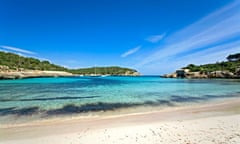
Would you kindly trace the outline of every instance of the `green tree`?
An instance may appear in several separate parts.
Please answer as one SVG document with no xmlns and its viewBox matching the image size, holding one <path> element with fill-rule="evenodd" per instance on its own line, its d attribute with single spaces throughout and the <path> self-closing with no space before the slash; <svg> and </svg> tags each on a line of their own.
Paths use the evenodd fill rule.
<svg viewBox="0 0 240 144">
<path fill-rule="evenodd" d="M 229 57 L 228 55 L 226 59 L 229 61 L 240 61 L 240 53 L 235 53 L 237 54 L 230 54 Z"/>
</svg>

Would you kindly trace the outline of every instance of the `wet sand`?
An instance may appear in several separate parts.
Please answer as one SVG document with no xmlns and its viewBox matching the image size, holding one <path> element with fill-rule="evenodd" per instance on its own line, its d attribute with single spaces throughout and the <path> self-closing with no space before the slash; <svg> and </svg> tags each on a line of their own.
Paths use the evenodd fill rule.
<svg viewBox="0 0 240 144">
<path fill-rule="evenodd" d="M 0 131 L 0 143 L 9 144 L 26 144 L 31 143 L 38 144 L 51 144 L 55 143 L 62 144 L 100 143 L 104 144 L 109 143 L 109 144 L 116 143 L 141 143 L 145 144 L 172 143 L 184 144 L 203 143 L 215 144 L 224 143 L 235 144 L 240 143 L 240 99 L 230 99 L 232 100 L 221 101 L 209 104 L 195 105 L 185 107 L 171 108 L 152 112 L 107 116 L 83 118 L 55 119 L 29 123 L 21 125 L 11 125 L 1 126 Z"/>
</svg>

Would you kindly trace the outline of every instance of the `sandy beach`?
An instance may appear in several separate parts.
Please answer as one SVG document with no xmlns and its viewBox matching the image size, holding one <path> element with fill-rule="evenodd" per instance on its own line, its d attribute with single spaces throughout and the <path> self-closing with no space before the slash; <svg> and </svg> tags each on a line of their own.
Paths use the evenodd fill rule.
<svg viewBox="0 0 240 144">
<path fill-rule="evenodd" d="M 196 143 L 213 144 L 235 144 L 240 143 L 240 99 L 234 99 L 232 100 L 228 100 L 224 102 L 218 102 L 181 108 L 170 109 L 145 113 L 141 113 L 115 116 L 95 117 L 83 119 L 81 118 L 76 118 L 64 120 L 58 119 L 54 119 L 46 121 L 34 122 L 28 124 L 22 125 L 1 126 L 0 133 L 0 142 L 6 144 L 29 144 L 33 143 L 38 144 L 51 144 L 55 143 L 62 144 L 75 144 L 96 143 L 100 144 L 113 143 L 119 144 L 124 143 L 158 144 L 159 143 L 198 144 Z"/>
<path fill-rule="evenodd" d="M 0 63 L 0 144 L 240 144 L 240 0 L 121 0 L 0 0 Z"/>
</svg>

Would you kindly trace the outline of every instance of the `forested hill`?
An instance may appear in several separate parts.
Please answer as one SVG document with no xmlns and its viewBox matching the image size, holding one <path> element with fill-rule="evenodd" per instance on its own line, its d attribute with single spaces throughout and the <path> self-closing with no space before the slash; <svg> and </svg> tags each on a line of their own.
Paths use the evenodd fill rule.
<svg viewBox="0 0 240 144">
<path fill-rule="evenodd" d="M 190 64 L 187 66 L 177 70 L 174 73 L 168 74 L 163 75 L 162 77 L 171 78 L 212 78 L 240 78 L 240 53 L 235 53 L 237 54 L 232 54 L 226 57 L 226 59 L 229 61 L 218 62 L 211 64 L 198 65 Z"/>
<path fill-rule="evenodd" d="M 85 75 L 83 74 L 91 75 L 89 74 L 105 75 L 123 75 L 121 74 L 129 75 L 133 75 L 137 74 L 137 71 L 133 69 L 128 68 L 124 68 L 116 66 L 112 66 L 108 67 L 96 67 L 88 68 L 74 69 L 69 71 L 72 73 L 82 74 Z"/>
<path fill-rule="evenodd" d="M 49 61 L 43 60 L 45 61 L 40 61 L 39 59 L 27 57 L 24 57 L 16 54 L 3 52 L 0 51 L 0 66 L 4 67 L 10 70 L 20 71 L 25 70 L 33 70 L 52 71 L 61 71 L 70 72 L 74 74 L 78 74 L 89 75 L 93 74 L 106 75 L 138 75 L 138 73 L 136 70 L 128 68 L 124 68 L 116 66 L 106 67 L 96 67 L 88 68 L 72 69 L 68 69 L 64 67 L 50 63 Z M 1 72 L 1 68 L 0 70 Z"/>
<path fill-rule="evenodd" d="M 3 52 L 0 51 L 0 65 L 4 66 L 8 66 L 10 70 L 18 70 L 22 69 L 29 70 L 41 70 L 58 71 L 67 71 L 67 69 L 61 66 L 60 66 L 53 64 L 52 64 L 48 61 L 41 61 L 38 59 L 28 57 L 24 57 L 16 54 Z"/>
<path fill-rule="evenodd" d="M 240 53 L 235 53 L 237 54 L 232 54 L 227 56 L 226 59 L 229 61 L 222 62 L 218 62 L 213 64 L 209 64 L 199 65 L 190 64 L 186 67 L 182 68 L 184 69 L 188 69 L 192 72 L 198 72 L 198 71 L 202 72 L 206 72 L 221 71 L 228 71 L 234 73 L 240 68 Z"/>
</svg>

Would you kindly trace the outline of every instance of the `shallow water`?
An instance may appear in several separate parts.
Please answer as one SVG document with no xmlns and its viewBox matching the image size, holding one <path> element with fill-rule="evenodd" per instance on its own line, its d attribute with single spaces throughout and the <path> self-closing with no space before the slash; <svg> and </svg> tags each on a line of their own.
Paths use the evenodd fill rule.
<svg viewBox="0 0 240 144">
<path fill-rule="evenodd" d="M 14 116 L 15 120 L 20 117 L 29 116 L 33 117 L 36 115 L 43 117 L 59 115 L 64 115 L 80 113 L 114 110 L 122 108 L 127 108 L 141 106 L 163 106 L 170 107 L 179 104 L 197 103 L 204 102 L 211 100 L 225 98 L 240 97 L 240 80 L 220 79 L 168 79 L 151 76 L 144 76 L 140 77 L 82 77 L 48 78 L 37 78 L 13 80 L 0 80 L 0 122 L 4 120 L 9 116 Z"/>
</svg>

